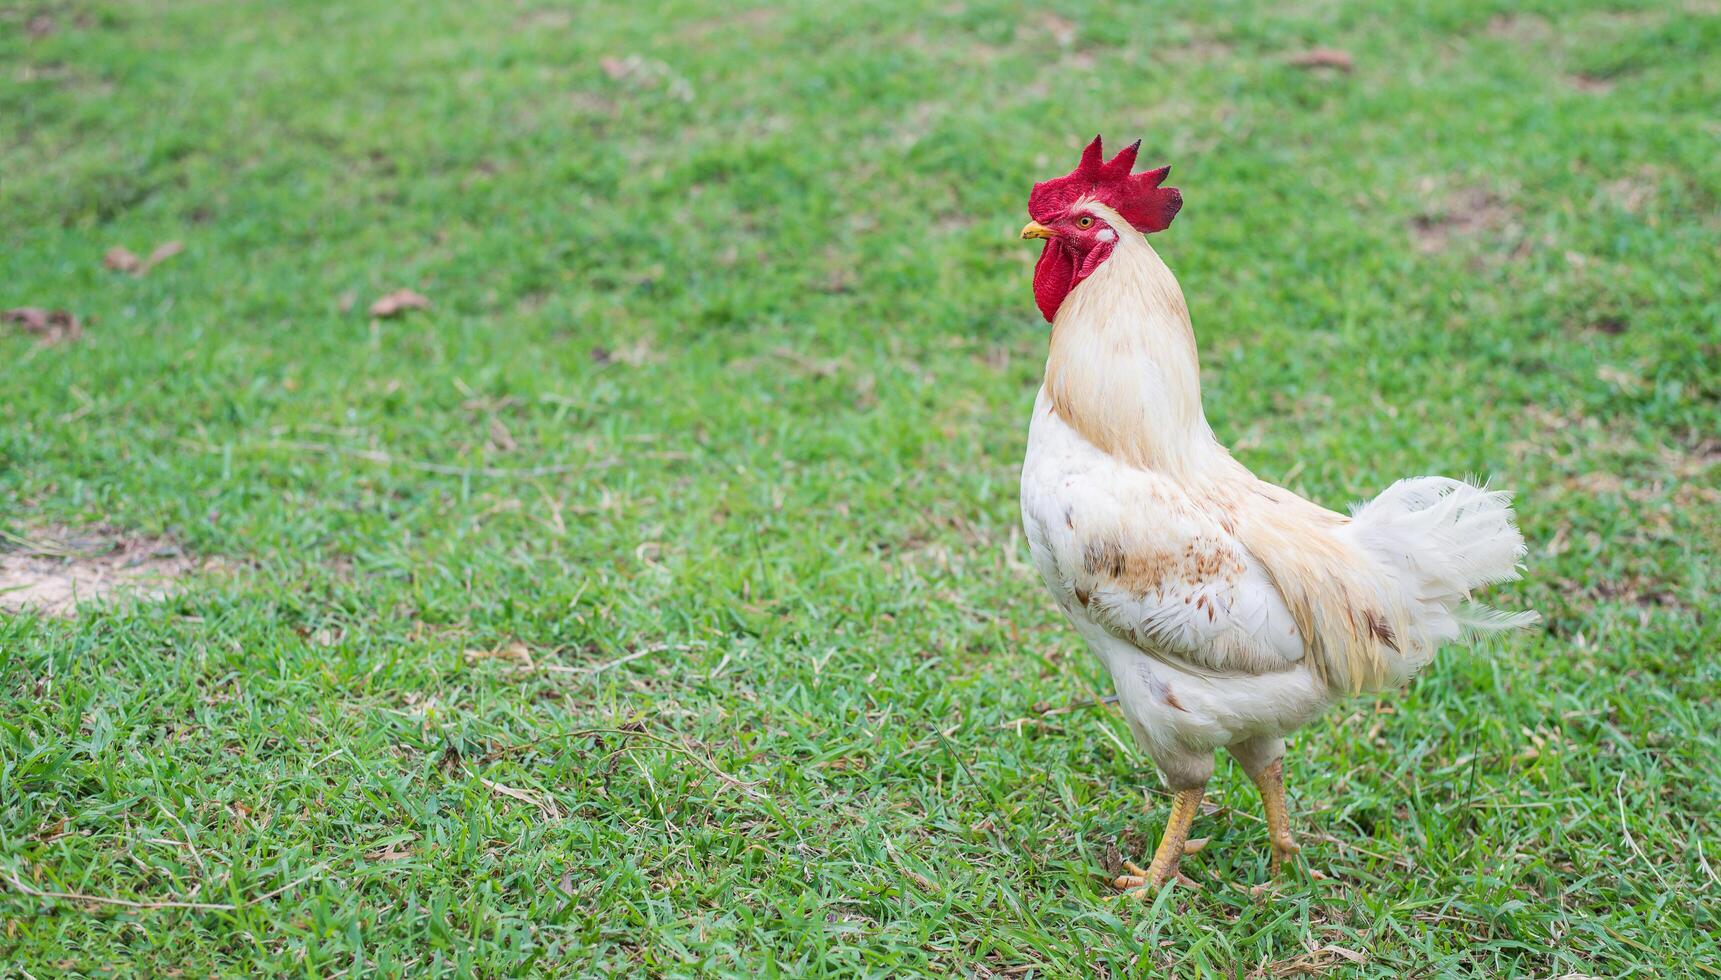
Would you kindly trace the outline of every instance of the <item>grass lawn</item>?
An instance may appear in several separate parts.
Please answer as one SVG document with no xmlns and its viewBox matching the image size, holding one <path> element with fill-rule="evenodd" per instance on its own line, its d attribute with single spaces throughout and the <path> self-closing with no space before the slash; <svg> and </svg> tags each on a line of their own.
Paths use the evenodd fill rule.
<svg viewBox="0 0 1721 980">
<path fill-rule="evenodd" d="M 1095 4 L 1036 11 L 1002 0 L 801 4 L 740 10 L 700 3 L 203 3 L 0 0 L 0 305 L 70 311 L 84 336 L 51 345 L 0 322 L 0 525 L 15 556 L 58 528 L 106 528 L 180 549 L 193 569 L 174 596 L 57 616 L 0 613 L 0 974 L 459 975 L 626 971 L 664 975 L 1284 975 L 1300 969 L 1382 976 L 1721 976 L 1721 735 L 1716 568 L 1721 450 L 1721 13 L 1712 2 Z M 1518 491 L 1530 574 L 1496 601 L 1543 611 L 1546 632 L 1447 653 L 1406 694 L 1344 705 L 1296 737 L 1286 767 L 1304 867 L 1266 891 L 1267 849 L 1253 787 L 1223 758 L 1185 870 L 1199 882 L 1144 904 L 1112 901 L 1107 868 L 1152 849 L 1167 803 L 1116 711 L 1087 704 L 1110 683 L 1041 590 L 1018 529 L 1016 481 L 1047 336 L 1028 289 L 1037 247 L 1016 240 L 1031 182 L 1066 172 L 1096 130 L 1173 169 L 1187 207 L 1157 245 L 1190 297 L 1214 428 L 1257 473 L 1337 507 L 1415 473 L 1481 474 Z M 140 275 L 103 267 L 115 245 L 144 256 L 167 241 L 184 247 Z M 369 304 L 405 287 L 431 306 L 373 319 Z M 1297 64 L 1313 48 L 1348 52 L 1352 68 Z"/>
</svg>

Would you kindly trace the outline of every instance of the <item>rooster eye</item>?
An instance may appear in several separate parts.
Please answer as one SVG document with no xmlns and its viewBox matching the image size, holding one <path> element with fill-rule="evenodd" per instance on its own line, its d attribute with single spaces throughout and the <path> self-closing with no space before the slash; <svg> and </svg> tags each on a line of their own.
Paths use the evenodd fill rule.
<svg viewBox="0 0 1721 980">
<path fill-rule="evenodd" d="M 1090 216 L 1085 215 L 1077 219 L 1076 224 L 1078 228 L 1085 229 L 1089 228 L 1094 224 L 1094 219 Z"/>
</svg>

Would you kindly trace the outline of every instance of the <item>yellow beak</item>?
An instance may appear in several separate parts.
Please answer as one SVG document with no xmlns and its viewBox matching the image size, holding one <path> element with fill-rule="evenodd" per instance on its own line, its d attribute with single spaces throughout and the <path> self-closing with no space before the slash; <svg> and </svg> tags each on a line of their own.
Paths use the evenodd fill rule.
<svg viewBox="0 0 1721 980">
<path fill-rule="evenodd" d="M 1021 239 L 1049 239 L 1054 237 L 1055 233 L 1049 228 L 1036 221 L 1030 221 L 1022 230 Z"/>
</svg>

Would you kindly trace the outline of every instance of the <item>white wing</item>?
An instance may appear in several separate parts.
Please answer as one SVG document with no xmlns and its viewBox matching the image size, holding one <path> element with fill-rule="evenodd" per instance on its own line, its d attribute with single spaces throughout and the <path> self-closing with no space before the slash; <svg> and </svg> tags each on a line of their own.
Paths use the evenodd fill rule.
<svg viewBox="0 0 1721 980">
<path fill-rule="evenodd" d="M 1078 608 L 1095 623 L 1153 656 L 1175 659 L 1199 673 L 1260 674 L 1290 669 L 1304 658 L 1304 643 L 1290 611 L 1263 568 L 1224 524 L 1225 514 L 1211 503 L 1198 500 L 1165 477 L 1136 468 L 1120 466 L 1043 411 L 1038 413 L 1023 481 L 1024 522 L 1034 557 L 1053 594 L 1072 611 Z"/>
</svg>

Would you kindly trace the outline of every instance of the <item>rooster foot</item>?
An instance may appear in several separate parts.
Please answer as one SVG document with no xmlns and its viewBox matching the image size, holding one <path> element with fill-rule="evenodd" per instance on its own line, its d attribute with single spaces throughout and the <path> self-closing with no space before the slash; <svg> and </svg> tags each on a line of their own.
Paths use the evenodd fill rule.
<svg viewBox="0 0 1721 980">
<path fill-rule="evenodd" d="M 1163 887 L 1173 882 L 1200 889 L 1199 883 L 1181 873 L 1178 862 L 1172 863 L 1167 873 L 1162 877 L 1148 869 L 1144 869 L 1126 860 L 1124 867 L 1128 874 L 1118 876 L 1112 881 L 1113 887 L 1124 893 L 1118 897 L 1149 901 Z"/>
<path fill-rule="evenodd" d="M 1270 860 L 1270 871 L 1272 875 L 1277 876 L 1281 873 L 1285 865 L 1289 862 L 1294 867 L 1296 855 L 1301 852 L 1301 846 L 1287 833 L 1282 836 L 1277 836 L 1271 841 L 1272 847 L 1272 854 Z"/>
<path fill-rule="evenodd" d="M 1198 810 L 1203 791 L 1197 788 L 1178 792 L 1164 834 L 1148 869 L 1143 869 L 1127 860 L 1124 865 L 1127 874 L 1116 877 L 1112 885 L 1125 893 L 1126 898 L 1149 899 L 1174 879 L 1194 887 L 1200 886 L 1180 873 L 1180 862 L 1185 855 L 1196 853 L 1206 845 L 1207 838 L 1189 839 L 1188 834 L 1192 821 Z"/>
</svg>

